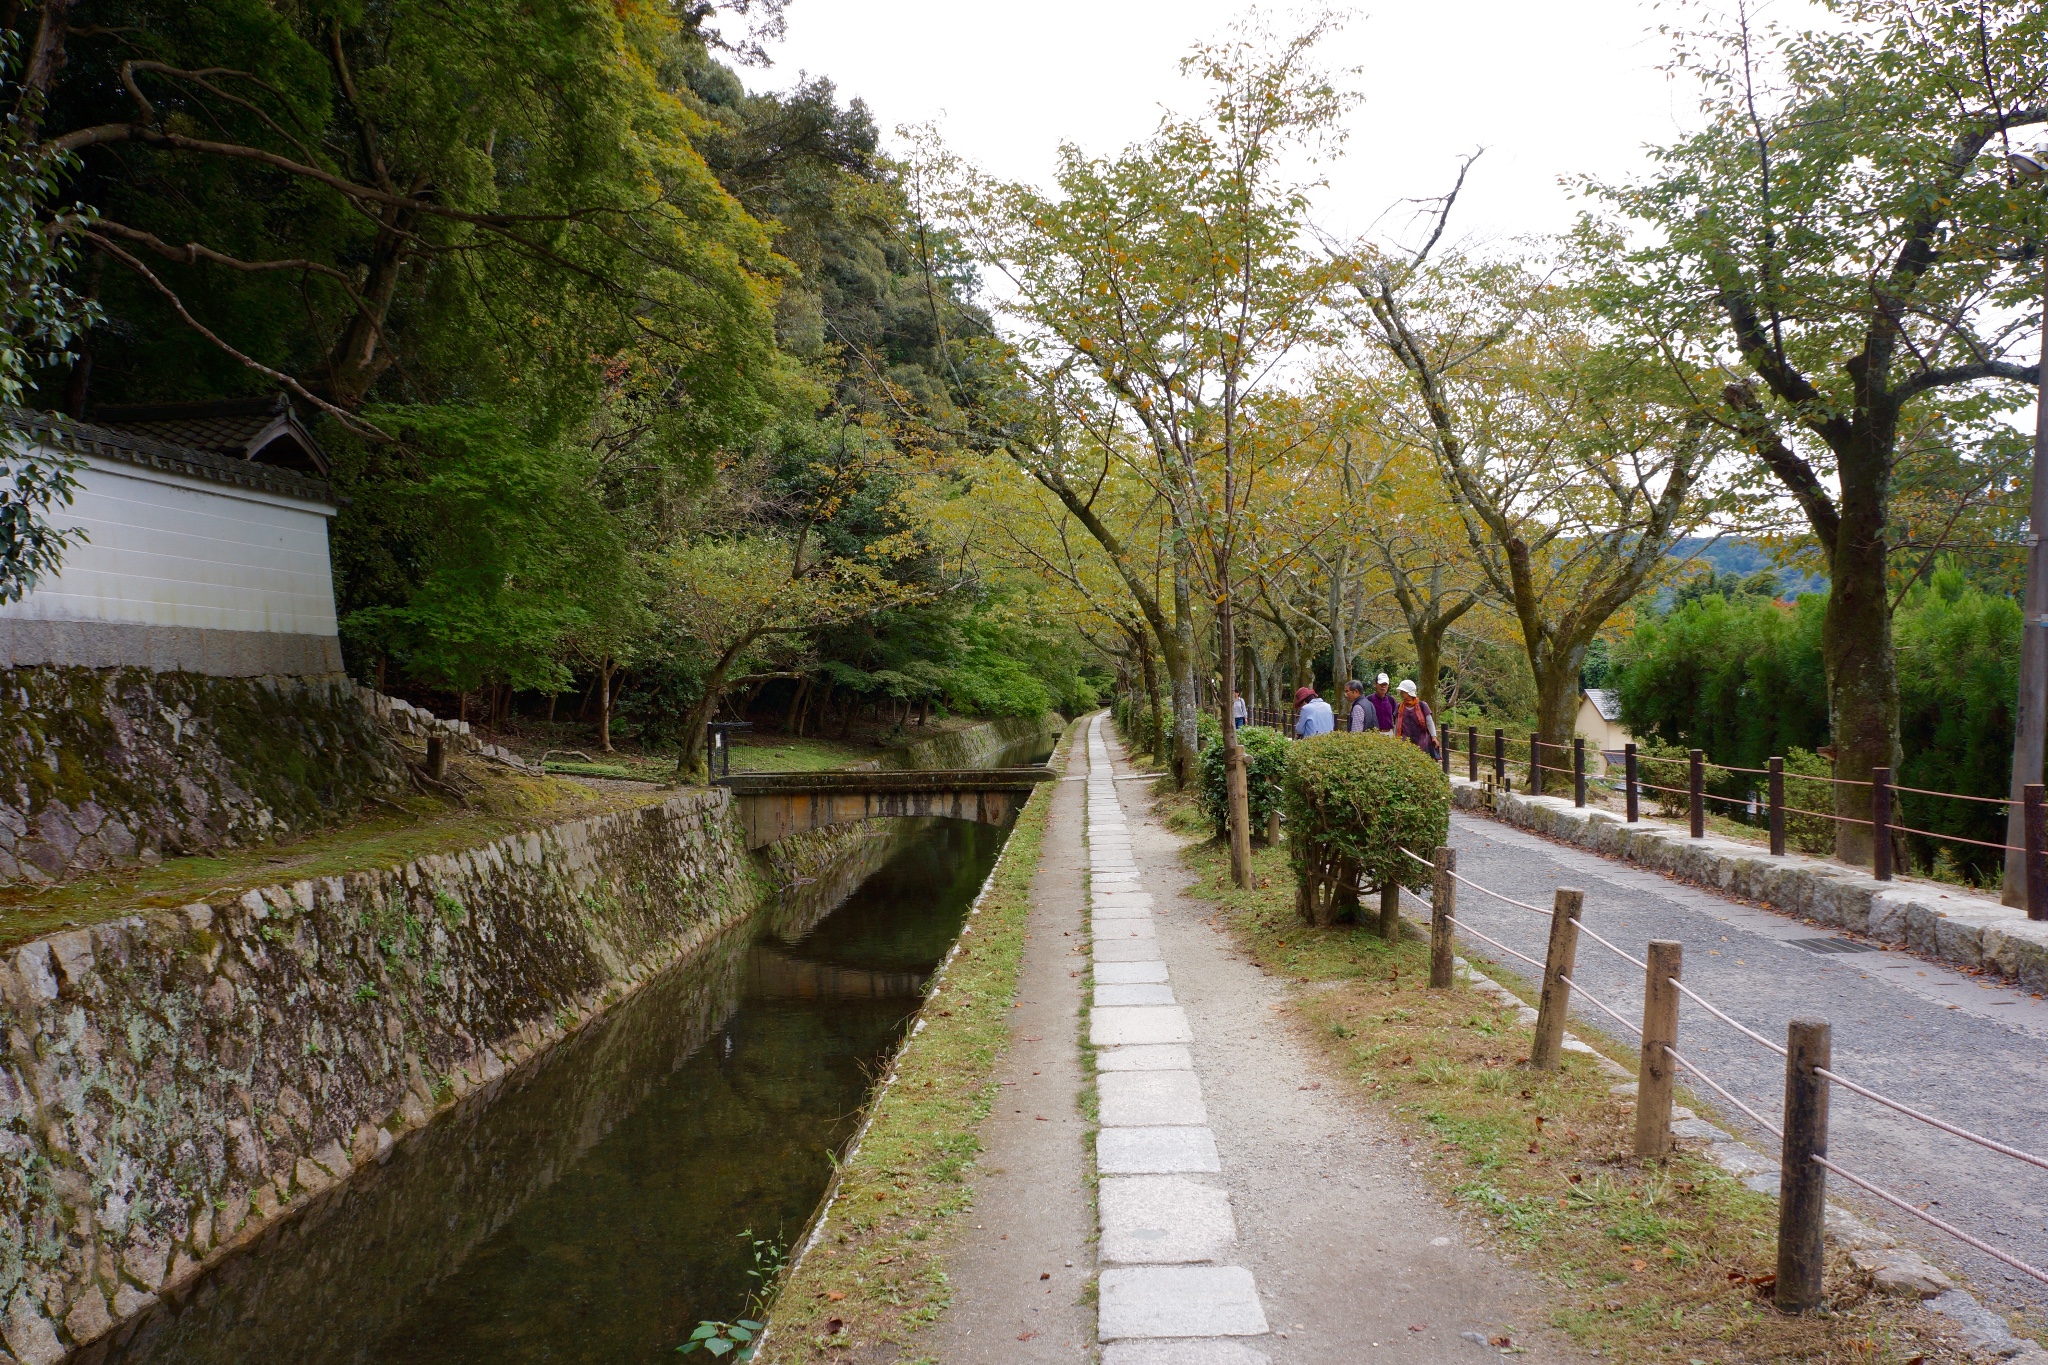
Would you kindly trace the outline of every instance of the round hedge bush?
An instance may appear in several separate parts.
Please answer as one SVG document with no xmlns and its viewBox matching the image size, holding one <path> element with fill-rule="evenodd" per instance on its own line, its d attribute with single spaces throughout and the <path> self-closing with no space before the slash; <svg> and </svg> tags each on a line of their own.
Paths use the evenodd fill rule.
<svg viewBox="0 0 2048 1365">
<path fill-rule="evenodd" d="M 1282 809 L 1284 779 L 1290 742 L 1273 729 L 1247 725 L 1237 732 L 1245 752 L 1249 821 L 1253 837 L 1260 837 L 1271 813 Z M 1220 734 L 1200 752 L 1200 800 L 1219 835 L 1227 834 L 1227 790 L 1223 743 Z"/>
<path fill-rule="evenodd" d="M 1447 840 L 1450 790 L 1438 764 L 1414 745 L 1379 734 L 1338 732 L 1290 743 L 1284 782 L 1284 807 L 1289 826 L 1289 854 L 1297 885 L 1297 908 L 1306 922 L 1323 927 L 1356 915 L 1360 896 L 1397 881 L 1419 891 L 1429 886 L 1431 870 L 1402 853 L 1404 847 L 1425 858 Z"/>
</svg>

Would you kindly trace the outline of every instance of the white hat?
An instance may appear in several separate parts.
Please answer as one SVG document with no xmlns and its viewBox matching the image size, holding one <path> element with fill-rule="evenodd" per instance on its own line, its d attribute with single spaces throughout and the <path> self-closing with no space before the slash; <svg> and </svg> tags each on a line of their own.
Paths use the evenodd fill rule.
<svg viewBox="0 0 2048 1365">
<path fill-rule="evenodd" d="M 1389 678 L 1386 673 L 1382 672 L 1377 675 L 1376 683 L 1380 685 L 1388 684 Z"/>
<path fill-rule="evenodd" d="M 1399 683 L 1397 690 L 1400 692 L 1410 696 L 1415 696 L 1417 692 L 1416 686 L 1412 680 L 1404 679 Z"/>
</svg>

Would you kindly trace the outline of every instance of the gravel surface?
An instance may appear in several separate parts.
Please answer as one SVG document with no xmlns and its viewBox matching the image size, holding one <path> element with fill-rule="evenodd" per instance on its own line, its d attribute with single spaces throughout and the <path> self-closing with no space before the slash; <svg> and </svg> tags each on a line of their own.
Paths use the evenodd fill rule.
<svg viewBox="0 0 2048 1365">
<path fill-rule="evenodd" d="M 2026 1150 L 2048 1156 L 2048 1005 L 2030 994 L 1898 951 L 1827 951 L 1850 946 L 1849 936 L 1532 835 L 1485 817 L 1453 815 L 1452 836 L 1461 875 L 1504 894 L 1546 908 L 1559 885 L 1585 891 L 1582 923 L 1639 959 L 1650 938 L 1682 942 L 1686 985 L 1766 1038 L 1782 1043 L 1790 1018 L 1815 1015 L 1832 1023 L 1834 1071 L 1924 1111 Z M 2048 1173 L 1940 1132 L 1838 1088 L 1831 1101 L 1830 1157 L 1836 1162 L 2023 1260 L 2048 1268 Z M 1774 1123 L 1782 1107 L 1783 1061 L 1686 1000 L 1681 1007 L 1679 1050 Z M 2048 1288 L 1835 1180 L 1829 1195 L 1854 1206 L 1950 1269 L 1959 1269 L 1985 1299 L 2006 1306 L 2048 1308 Z M 1574 979 L 1632 1022 L 1641 1018 L 1644 972 L 1582 935 Z M 1460 886 L 1457 915 L 1480 932 L 1541 959 L 1548 920 Z M 1723 1122 L 1774 1156 L 1777 1141 L 1723 1102 L 1714 1104 Z M 1633 1047 L 1636 1036 L 1593 1007 L 1574 1001 L 1575 1019 Z M 1469 938 L 1460 947 L 1499 960 L 1503 955 Z"/>
</svg>

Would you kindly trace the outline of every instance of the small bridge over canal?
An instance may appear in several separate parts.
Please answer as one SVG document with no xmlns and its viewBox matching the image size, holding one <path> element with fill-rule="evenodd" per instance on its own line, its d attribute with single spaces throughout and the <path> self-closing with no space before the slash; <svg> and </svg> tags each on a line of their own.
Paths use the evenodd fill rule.
<svg viewBox="0 0 2048 1365">
<path fill-rule="evenodd" d="M 877 817 L 939 817 L 1003 826 L 1014 820 L 1036 785 L 1055 778 L 1045 766 L 948 771 L 901 770 L 801 773 L 744 773 L 718 779 L 715 784 L 734 793 L 749 848 L 758 848 L 808 830 Z"/>
</svg>

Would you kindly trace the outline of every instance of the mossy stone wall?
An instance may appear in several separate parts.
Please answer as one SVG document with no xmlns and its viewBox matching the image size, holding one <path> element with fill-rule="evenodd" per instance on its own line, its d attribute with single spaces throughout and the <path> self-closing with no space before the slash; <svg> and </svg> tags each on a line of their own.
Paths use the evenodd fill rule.
<svg viewBox="0 0 2048 1365">
<path fill-rule="evenodd" d="M 27 943 L 0 961 L 0 1338 L 17 1361 L 48 1365 L 188 1288 L 202 1266 L 391 1152 L 397 1139 L 565 1036 L 753 910 L 765 890 L 725 791 L 684 791 L 655 806 L 558 825 L 393 869 L 273 886 L 229 900 L 136 916 Z"/>
<path fill-rule="evenodd" d="M 368 796 L 393 789 L 404 777 L 401 757 L 345 676 L 232 678 L 134 668 L 105 669 L 42 667 L 0 670 L 0 883 L 55 881 L 107 868 L 153 862 L 167 854 L 201 853 L 319 828 L 354 812 Z"/>
</svg>

